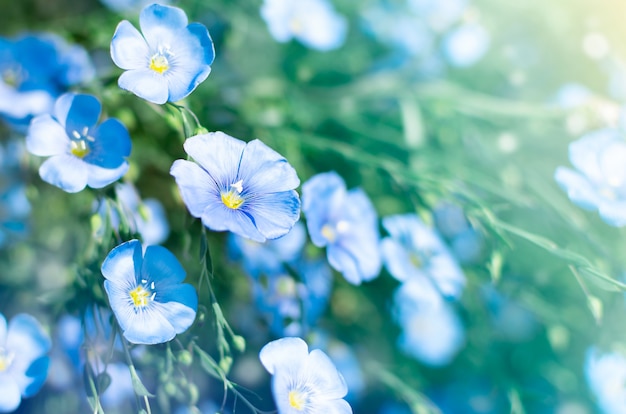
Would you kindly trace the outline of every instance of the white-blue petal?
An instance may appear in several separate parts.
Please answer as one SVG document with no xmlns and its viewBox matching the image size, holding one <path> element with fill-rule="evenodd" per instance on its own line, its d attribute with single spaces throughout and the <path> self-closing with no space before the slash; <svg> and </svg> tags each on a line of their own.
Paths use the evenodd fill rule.
<svg viewBox="0 0 626 414">
<path fill-rule="evenodd" d="M 0 390 L 3 390 L 0 393 L 0 412 L 7 413 L 15 411 L 19 406 L 21 402 L 21 392 L 19 387 L 14 379 L 9 375 L 5 373 L 0 373 Z"/>
<path fill-rule="evenodd" d="M 176 287 L 176 295 L 179 300 L 173 301 L 169 301 L 165 303 L 154 303 L 153 307 L 157 311 L 171 324 L 177 334 L 185 332 L 193 323 L 196 317 L 197 303 L 197 296 L 193 287 L 187 283 Z M 194 305 L 192 307 L 186 305 Z"/>
<path fill-rule="evenodd" d="M 297 192 L 291 190 L 277 193 L 259 194 L 254 196 L 246 206 L 245 202 L 240 208 L 254 218 L 255 225 L 259 232 L 267 239 L 275 239 L 288 233 L 298 220 L 300 215 L 300 201 Z"/>
<path fill-rule="evenodd" d="M 230 231 L 236 234 L 253 240 L 259 242 L 264 242 L 267 238 L 262 235 L 256 227 L 254 219 L 251 215 L 244 212 L 241 208 L 237 210 L 233 210 L 227 207 L 220 201 L 206 206 L 203 214 L 201 218 L 204 225 L 208 228 L 215 231 Z"/>
<path fill-rule="evenodd" d="M 164 247 L 160 246 L 147 246 L 143 259 L 143 264 L 141 270 L 141 279 L 156 283 L 157 287 L 177 284 L 183 281 L 186 276 L 186 272 L 174 254 Z"/>
<path fill-rule="evenodd" d="M 30 124 L 26 138 L 26 149 L 31 153 L 38 156 L 49 156 L 67 153 L 69 152 L 70 141 L 64 128 L 48 114 L 43 114 L 33 119 Z"/>
<path fill-rule="evenodd" d="M 139 31 L 129 22 L 124 19 L 117 27 L 111 42 L 110 51 L 113 62 L 119 67 L 124 70 L 137 69 L 146 69 L 149 65 L 150 51 L 145 40 Z"/>
<path fill-rule="evenodd" d="M 333 171 L 315 175 L 302 185 L 302 210 L 306 216 L 307 222 L 307 227 L 312 241 L 316 246 L 321 247 L 325 246 L 329 242 L 322 233 L 323 226 L 333 220 L 333 215 L 337 215 L 337 210 L 341 208 L 347 195 L 345 183 L 341 177 Z"/>
<path fill-rule="evenodd" d="M 295 337 L 287 337 L 270 342 L 261 349 L 259 356 L 261 362 L 268 372 L 273 375 L 279 370 L 288 373 L 296 373 L 304 362 L 308 356 L 308 345 L 302 339 Z"/>
<path fill-rule="evenodd" d="M 339 399 L 345 397 L 348 391 L 346 383 L 343 377 L 338 371 L 333 363 L 327 355 L 319 349 L 314 349 L 309 355 L 305 363 L 302 367 L 298 375 L 302 382 L 307 381 L 310 385 L 313 388 L 327 399 Z"/>
<path fill-rule="evenodd" d="M 87 183 L 91 188 L 101 188 L 114 182 L 121 178 L 128 171 L 129 165 L 125 160 L 119 167 L 112 169 L 100 167 L 96 165 L 86 163 L 88 176 Z"/>
<path fill-rule="evenodd" d="M 621 227 L 626 225 L 626 200 L 624 201 L 614 201 L 612 202 L 604 201 L 599 204 L 599 213 L 603 220 L 609 224 L 616 227 Z"/>
<path fill-rule="evenodd" d="M 241 159 L 246 143 L 219 131 L 211 133 L 199 135 L 187 139 L 184 144 L 185 151 L 209 174 L 219 187 L 219 189 L 229 189 L 228 186 L 236 182 Z"/>
<path fill-rule="evenodd" d="M 169 6 L 164 6 L 157 4 L 153 4 L 144 8 L 140 14 L 140 24 L 141 30 L 147 42 L 151 49 L 157 49 L 160 44 L 172 44 L 176 39 L 175 35 L 177 31 L 186 27 L 188 23 L 187 17 L 184 11 L 180 8 Z"/>
<path fill-rule="evenodd" d="M 136 344 L 144 344 L 149 345 L 167 342 L 175 337 L 176 331 L 169 321 L 156 309 L 149 306 L 148 307 L 132 315 L 126 328 L 123 333 L 124 337 L 130 342 Z"/>
<path fill-rule="evenodd" d="M 174 177 L 181 194 L 181 196 L 191 215 L 200 219 L 207 205 L 221 203 L 221 198 L 218 186 L 214 180 L 205 170 L 195 163 L 184 160 L 176 160 L 173 164 L 170 170 L 170 174 Z"/>
<path fill-rule="evenodd" d="M 53 156 L 45 161 L 39 168 L 39 173 L 42 180 L 60 188 L 65 191 L 71 193 L 75 193 L 84 189 L 87 183 L 88 177 L 88 171 L 87 164 L 80 159 L 74 156 L 66 154 L 62 154 Z"/>
<path fill-rule="evenodd" d="M 295 189 L 299 186 L 300 181 L 294 168 L 289 164 L 285 158 L 259 140 L 250 141 L 246 146 L 241 157 L 241 167 L 239 173 L 238 178 L 243 180 L 243 184 L 246 191 L 253 193 L 273 193 L 286 191 Z"/>
<path fill-rule="evenodd" d="M 555 172 L 555 179 L 561 188 L 567 192 L 568 196 L 574 203 L 583 208 L 589 210 L 596 210 L 601 202 L 601 198 L 598 194 L 597 191 L 591 184 L 585 176 L 565 167 L 558 167 Z"/>
<path fill-rule="evenodd" d="M 118 84 L 120 88 L 130 91 L 139 97 L 155 104 L 163 104 L 168 101 L 168 84 L 165 78 L 160 74 L 152 70 L 147 68 L 143 69 L 135 69 L 129 70 L 123 73 L 118 80 Z"/>
<path fill-rule="evenodd" d="M 114 284 L 130 287 L 132 288 L 136 283 L 141 270 L 143 261 L 142 256 L 142 248 L 141 243 L 137 240 L 130 240 L 119 245 L 110 251 L 102 264 L 101 269 L 103 276 Z"/>
</svg>

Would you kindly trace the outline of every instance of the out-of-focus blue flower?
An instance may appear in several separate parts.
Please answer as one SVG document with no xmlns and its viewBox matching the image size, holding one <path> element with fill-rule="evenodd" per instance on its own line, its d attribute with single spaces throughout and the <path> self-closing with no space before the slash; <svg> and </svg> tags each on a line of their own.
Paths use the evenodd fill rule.
<svg viewBox="0 0 626 414">
<path fill-rule="evenodd" d="M 84 336 L 81 322 L 79 318 L 66 314 L 58 320 L 54 337 L 54 341 L 53 348 L 50 355 L 50 368 L 47 383 L 57 389 L 62 390 L 73 388 L 80 377 L 82 368 L 81 347 L 83 344 Z"/>
<path fill-rule="evenodd" d="M 327 246 L 327 255 L 330 265 L 341 273 L 348 282 L 357 285 L 364 281 L 369 281 L 378 276 L 381 264 L 377 215 L 371 202 L 363 190 L 359 188 L 347 191 L 345 183 L 341 177 L 335 172 L 328 172 L 315 175 L 302 185 L 303 210 L 307 219 L 307 226 L 312 242 L 319 247 Z"/>
<path fill-rule="evenodd" d="M 588 102 L 593 96 L 592 92 L 586 86 L 576 83 L 568 83 L 561 86 L 557 92 L 554 101 L 557 105 L 563 108 L 570 109 L 576 108 L 581 106 Z"/>
<path fill-rule="evenodd" d="M 297 222 L 287 234 L 274 240 L 269 240 L 263 243 L 257 242 L 241 236 L 231 233 L 228 239 L 228 250 L 232 260 L 241 262 L 243 267 L 249 275 L 255 278 L 262 274 L 273 274 L 282 272 L 285 263 L 292 263 L 299 257 L 306 240 L 306 234 L 304 226 L 301 222 Z"/>
<path fill-rule="evenodd" d="M 157 199 L 149 199 L 141 200 L 137 190 L 131 183 L 122 183 L 115 186 L 117 199 L 129 221 L 131 231 L 139 233 L 141 236 L 143 244 L 148 245 L 160 244 L 166 240 L 169 234 L 169 227 L 163 206 Z"/>
<path fill-rule="evenodd" d="M 137 11 L 153 3 L 153 0 L 100 0 L 102 4 L 111 10 L 120 13 L 132 12 Z M 167 0 L 160 0 L 160 4 L 164 5 L 171 2 Z"/>
<path fill-rule="evenodd" d="M 484 56 L 488 49 L 490 44 L 490 37 L 488 32 L 482 25 L 475 23 L 464 24 L 447 33 L 442 43 L 443 53 L 449 63 L 454 66 L 459 67 L 468 67 L 476 63 Z"/>
<path fill-rule="evenodd" d="M 428 279 L 420 278 L 410 278 L 399 287 L 394 296 L 396 320 L 402 329 L 402 333 L 398 341 L 399 347 L 407 354 L 428 365 L 435 366 L 448 365 L 464 344 L 464 331 L 461 322 L 449 303 L 443 300 L 440 294 Z"/>
<path fill-rule="evenodd" d="M 443 202 L 434 208 L 433 213 L 435 224 L 440 234 L 449 242 L 453 254 L 461 264 L 471 264 L 479 262 L 482 257 L 484 248 L 484 238 L 481 233 L 472 227 L 466 217 L 461 207 L 455 204 L 447 202 Z"/>
<path fill-rule="evenodd" d="M 103 408 L 108 409 L 120 407 L 125 403 L 134 403 L 134 392 L 129 368 L 126 364 L 118 362 L 106 364 L 106 372 L 110 379 L 111 380 L 109 385 L 99 397 L 101 401 Z"/>
<path fill-rule="evenodd" d="M 181 193 L 182 198 L 192 216 L 200 218 L 206 227 L 215 231 L 229 231 L 259 242 L 280 237 L 288 233 L 300 217 L 300 200 L 295 189 L 300 182 L 295 171 L 285 158 L 258 140 L 253 140 L 247 144 L 222 132 L 215 132 L 188 138 L 184 144 L 184 150 L 196 161 L 176 160 L 169 171 L 175 178 Z"/>
<path fill-rule="evenodd" d="M 569 158 L 576 170 L 563 167 L 558 167 L 555 172 L 555 178 L 557 182 L 567 193 L 572 202 L 587 210 L 597 210 L 604 221 L 613 226 L 626 226 L 626 144 L 623 133 L 614 129 L 604 129 L 585 134 L 583 137 L 569 144 Z"/>
<path fill-rule="evenodd" d="M 486 285 L 481 288 L 482 295 L 491 312 L 492 320 L 495 330 L 496 335 L 506 340 L 513 342 L 520 342 L 530 340 L 537 331 L 538 325 L 533 313 L 527 308 L 511 299 L 506 297 L 498 292 L 492 285 Z"/>
<path fill-rule="evenodd" d="M 465 286 L 465 277 L 460 267 L 443 242 L 433 229 L 427 226 L 414 214 L 405 214 L 385 217 L 382 221 L 384 227 L 390 235 L 382 240 L 381 249 L 384 262 L 389 273 L 401 282 L 418 279 L 432 282 L 439 292 L 445 296 L 459 299 Z"/>
<path fill-rule="evenodd" d="M 268 321 L 271 331 L 277 335 L 303 335 L 312 327 L 316 325 L 317 321 L 326 309 L 332 286 L 332 272 L 325 261 L 311 261 L 303 259 L 293 264 L 293 270 L 300 276 L 301 280 L 297 280 L 284 270 L 273 274 L 268 274 L 259 279 L 253 280 L 253 295 L 258 309 Z"/>
<path fill-rule="evenodd" d="M 166 342 L 188 329 L 194 321 L 197 309 L 198 301 L 196 292 L 192 285 L 183 283 L 185 272 L 175 256 L 168 250 L 160 246 L 148 246 L 143 255 L 141 243 L 137 240 L 131 240 L 116 247 L 109 253 L 102 265 L 102 273 L 106 279 L 104 285 L 110 304 L 125 337 L 129 342 L 137 344 L 154 344 Z"/>
<path fill-rule="evenodd" d="M 4 145 L 0 145 L 0 247 L 8 245 L 13 240 L 26 234 L 28 229 L 27 222 L 31 207 L 26 195 L 26 188 L 21 178 L 20 169 L 20 160 L 24 150 L 22 141 L 14 140 L 9 140 Z"/>
<path fill-rule="evenodd" d="M 272 376 L 272 390 L 277 409 L 279 414 L 288 414 L 300 412 L 314 413 L 312 412 L 343 414 L 351 414 L 352 410 L 349 404 L 343 399 L 348 391 L 345 381 L 331 361 L 323 351 L 316 349 L 309 353 L 307 344 L 301 338 L 289 337 L 276 340 L 267 344 L 261 349 L 259 357 L 263 365 Z"/>
<path fill-rule="evenodd" d="M 63 95 L 55 102 L 54 117 L 48 114 L 39 115 L 32 120 L 26 139 L 26 149 L 34 155 L 49 157 L 39 168 L 39 174 L 43 180 L 68 192 L 73 193 L 83 190 L 87 185 L 93 188 L 101 188 L 115 181 L 125 174 L 129 166 L 127 160 L 131 150 L 131 141 L 127 130 L 121 122 L 113 117 L 96 126 L 101 110 L 100 102 L 94 96 L 68 93 Z"/>
<path fill-rule="evenodd" d="M 32 116 L 50 112 L 56 97 L 67 90 L 71 86 L 89 81 L 95 76 L 95 70 L 86 51 L 82 47 L 74 45 L 70 46 L 58 36 L 50 34 L 27 34 L 13 40 L 0 37 L 0 115 L 12 125 L 20 130 L 28 125 Z"/>
<path fill-rule="evenodd" d="M 40 390 L 48 374 L 49 358 L 46 354 L 50 351 L 51 345 L 50 339 L 36 319 L 28 314 L 19 314 L 13 317 L 8 324 L 4 316 L 0 313 L 0 412 L 12 412 L 21 404 L 21 399 L 33 396 Z"/>
<path fill-rule="evenodd" d="M 328 0 L 264 0 L 261 10 L 261 15 L 267 24 L 271 35 L 279 42 L 287 42 L 293 38 L 310 48 L 325 51 L 338 48 L 344 43 L 347 30 L 347 20 L 342 16 L 337 14 Z"/>
<path fill-rule="evenodd" d="M 141 34 L 130 22 L 124 20 L 117 27 L 111 43 L 111 56 L 115 64 L 126 71 L 120 77 L 118 81 L 120 88 L 127 90 L 152 103 L 163 104 L 168 101 L 174 102 L 185 98 L 202 82 L 208 77 L 215 54 L 213 43 L 206 27 L 198 22 L 189 24 L 184 10 L 175 7 L 152 4 L 143 9 L 140 15 Z"/>
<path fill-rule="evenodd" d="M 597 403 L 604 414 L 626 414 L 626 357 L 618 352 L 602 353 L 592 346 L 587 352 L 585 364 L 585 375 L 589 386 L 596 398 Z"/>
</svg>

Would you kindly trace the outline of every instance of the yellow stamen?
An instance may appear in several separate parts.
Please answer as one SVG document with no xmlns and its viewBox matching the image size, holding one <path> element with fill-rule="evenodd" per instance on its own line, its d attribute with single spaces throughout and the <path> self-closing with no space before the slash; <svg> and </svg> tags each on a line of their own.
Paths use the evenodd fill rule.
<svg viewBox="0 0 626 414">
<path fill-rule="evenodd" d="M 78 140 L 75 140 L 71 141 L 71 153 L 76 156 L 80 158 L 82 158 L 86 156 L 90 151 L 89 147 L 88 147 L 86 142 L 82 139 Z"/>
<path fill-rule="evenodd" d="M 336 234 L 335 230 L 332 225 L 326 224 L 322 227 L 321 232 L 322 236 L 326 238 L 330 243 L 334 242 L 336 238 Z"/>
<path fill-rule="evenodd" d="M 410 253 L 412 254 L 409 254 L 409 259 L 411 263 L 412 264 L 416 267 L 418 268 L 422 267 L 422 263 L 421 259 L 419 255 L 414 253 Z"/>
<path fill-rule="evenodd" d="M 288 395 L 289 403 L 292 407 L 299 411 L 303 411 L 305 404 L 305 400 L 302 394 L 295 390 L 291 390 Z"/>
<path fill-rule="evenodd" d="M 2 372 L 6 370 L 10 367 L 12 363 L 14 358 L 14 354 L 10 353 L 8 354 L 2 350 L 0 347 L 0 372 Z"/>
<path fill-rule="evenodd" d="M 150 292 L 146 290 L 143 286 L 137 286 L 134 290 L 130 291 L 129 294 L 132 300 L 135 307 L 144 307 L 148 305 L 150 301 L 154 298 L 154 293 L 151 298 Z"/>
<path fill-rule="evenodd" d="M 239 195 L 236 191 L 221 192 L 221 199 L 224 205 L 231 209 L 237 209 L 245 202 L 244 198 Z"/>
<path fill-rule="evenodd" d="M 151 57 L 149 68 L 156 72 L 160 74 L 162 74 L 168 70 L 169 68 L 169 63 L 166 57 L 160 54 L 155 54 L 155 55 Z"/>
</svg>

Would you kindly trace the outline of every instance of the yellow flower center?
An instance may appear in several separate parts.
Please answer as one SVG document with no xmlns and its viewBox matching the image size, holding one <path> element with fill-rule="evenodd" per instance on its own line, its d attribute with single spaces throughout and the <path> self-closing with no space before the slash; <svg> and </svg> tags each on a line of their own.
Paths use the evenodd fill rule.
<svg viewBox="0 0 626 414">
<path fill-rule="evenodd" d="M 333 227 L 334 226 L 328 225 L 330 224 L 326 224 L 322 227 L 321 232 L 322 236 L 326 238 L 330 243 L 334 242 L 336 238 L 336 233 Z"/>
<path fill-rule="evenodd" d="M 151 57 L 149 67 L 152 70 L 160 74 L 162 74 L 169 69 L 169 63 L 167 59 L 164 55 L 160 54 L 156 54 Z"/>
<path fill-rule="evenodd" d="M 422 267 L 422 261 L 419 255 L 415 253 L 410 253 L 409 255 L 409 259 L 410 261 L 415 267 L 420 268 Z"/>
<path fill-rule="evenodd" d="M 243 191 L 243 182 L 244 181 L 240 180 L 235 183 L 230 185 L 231 189 L 229 191 L 225 191 L 221 192 L 221 199 L 224 205 L 231 209 L 237 209 L 244 203 L 245 199 L 240 195 Z"/>
<path fill-rule="evenodd" d="M 79 158 L 84 158 L 91 151 L 87 142 L 88 141 L 92 142 L 96 140 L 88 134 L 88 129 L 86 126 L 81 133 L 77 131 L 73 131 L 72 136 L 70 152 L 75 156 Z"/>
<path fill-rule="evenodd" d="M 147 306 L 153 300 L 157 293 L 152 293 L 144 288 L 141 284 L 134 289 L 129 292 L 129 295 L 135 307 L 139 308 Z M 154 287 L 154 281 L 151 286 Z"/>
<path fill-rule="evenodd" d="M 303 395 L 299 392 L 295 390 L 293 390 L 289 392 L 288 397 L 290 406 L 294 408 L 299 411 L 305 410 L 304 409 L 305 405 L 305 399 Z"/>
<path fill-rule="evenodd" d="M 4 349 L 0 348 L 0 372 L 2 372 L 6 370 L 10 367 L 12 363 L 14 358 L 14 354 L 12 353 L 7 353 Z"/>
</svg>

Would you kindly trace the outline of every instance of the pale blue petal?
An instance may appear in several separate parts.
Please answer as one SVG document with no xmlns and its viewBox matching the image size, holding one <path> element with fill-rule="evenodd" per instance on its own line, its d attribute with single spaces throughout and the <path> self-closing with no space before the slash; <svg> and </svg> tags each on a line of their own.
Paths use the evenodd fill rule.
<svg viewBox="0 0 626 414">
<path fill-rule="evenodd" d="M 300 215 L 300 201 L 297 192 L 292 190 L 278 193 L 262 194 L 256 195 L 242 205 L 240 209 L 253 217 L 255 225 L 260 233 L 267 239 L 273 239 L 286 235 L 298 220 Z"/>
<path fill-rule="evenodd" d="M 196 317 L 197 303 L 197 295 L 194 288 L 188 284 L 184 284 L 172 288 L 168 288 L 168 295 L 177 300 L 171 300 L 164 303 L 158 299 L 153 305 L 153 309 L 161 314 L 172 326 L 177 334 L 185 332 L 193 323 Z M 160 292 L 157 295 L 158 298 Z"/>
<path fill-rule="evenodd" d="M 62 154 L 53 156 L 45 161 L 39 168 L 39 173 L 42 180 L 60 188 L 65 191 L 71 193 L 75 193 L 84 189 L 87 183 L 88 177 L 88 171 L 87 164 L 80 159 L 74 156 L 66 154 Z"/>
<path fill-rule="evenodd" d="M 112 169 L 104 168 L 91 164 L 84 164 L 87 166 L 88 174 L 87 184 L 92 188 L 101 188 L 114 182 L 121 178 L 128 170 L 129 166 L 128 162 L 124 162 L 119 167 Z"/>
<path fill-rule="evenodd" d="M 199 135 L 187 139 L 184 144 L 184 149 L 203 169 L 207 171 L 216 184 L 219 190 L 227 189 L 238 180 L 238 172 L 242 155 L 246 146 L 245 142 L 230 136 L 220 131 Z"/>
<path fill-rule="evenodd" d="M 295 374 L 308 356 L 308 345 L 302 339 L 295 337 L 288 337 L 273 341 L 265 345 L 261 350 L 259 356 L 261 362 L 268 372 L 273 375 L 280 371 L 284 372 L 287 374 L 291 373 Z"/>
<path fill-rule="evenodd" d="M 259 140 L 253 140 L 246 145 L 241 158 L 241 167 L 238 178 L 243 180 L 244 195 L 248 192 L 253 193 L 274 193 L 292 190 L 299 186 L 300 181 L 294 168 L 289 164 L 285 158 Z"/>
<path fill-rule="evenodd" d="M 125 20 L 120 22 L 116 29 L 113 37 L 111 43 L 110 51 L 113 62 L 119 67 L 125 70 L 148 68 L 150 57 L 150 52 L 147 43 L 139 31 L 129 22 Z"/>
<path fill-rule="evenodd" d="M 142 256 L 142 244 L 137 240 L 130 240 L 119 245 L 110 251 L 102 264 L 101 269 L 103 276 L 114 284 L 132 288 L 136 285 L 139 276 L 141 271 L 143 261 Z"/>
<path fill-rule="evenodd" d="M 167 342 L 175 337 L 176 331 L 169 321 L 156 309 L 150 306 L 136 313 L 133 312 L 128 325 L 123 333 L 124 337 L 130 342 L 136 344 L 144 344 L 149 345 Z"/>
<path fill-rule="evenodd" d="M 187 17 L 184 11 L 180 8 L 155 4 L 146 7 L 141 11 L 139 20 L 142 33 L 151 49 L 156 50 L 160 44 L 171 44 L 175 42 L 176 38 L 176 32 L 186 27 L 188 23 Z"/>
<path fill-rule="evenodd" d="M 266 239 L 258 230 L 255 225 L 254 217 L 244 212 L 241 208 L 238 210 L 233 210 L 225 206 L 221 201 L 207 205 L 201 218 L 204 225 L 208 228 L 215 231 L 230 231 L 241 236 L 263 243 Z"/>
<path fill-rule="evenodd" d="M 44 114 L 36 117 L 31 121 L 26 138 L 26 149 L 31 153 L 38 156 L 49 156 L 67 153 L 69 152 L 69 145 L 70 141 L 64 128 L 48 114 Z"/>
<path fill-rule="evenodd" d="M 405 247 L 392 238 L 384 238 L 381 243 L 381 250 L 382 256 L 385 266 L 390 274 L 400 282 L 404 282 L 413 275 L 420 271 L 412 264 Z"/>
<path fill-rule="evenodd" d="M 300 23 L 300 29 L 293 32 L 294 36 L 303 44 L 311 48 L 323 51 L 327 51 L 338 48 L 344 43 L 347 31 L 347 22 L 345 18 L 335 12 L 330 4 L 324 1 L 316 0 L 302 0 L 296 3 L 296 10 L 292 18 Z"/>
<path fill-rule="evenodd" d="M 323 226 L 333 219 L 333 215 L 343 205 L 346 194 L 346 188 L 343 180 L 336 172 L 328 172 L 315 175 L 302 185 L 302 208 L 307 220 L 307 227 L 312 241 L 316 246 L 321 247 L 325 246 L 329 242 L 321 233 Z"/>
<path fill-rule="evenodd" d="M 612 226 L 621 227 L 626 225 L 626 201 L 613 201 L 611 202 L 601 202 L 599 206 L 599 213 L 603 220 Z"/>
<path fill-rule="evenodd" d="M 110 169 L 118 168 L 130 154 L 131 148 L 131 140 L 126 128 L 121 122 L 113 118 L 109 118 L 92 131 L 92 135 L 96 140 L 89 143 L 90 152 L 84 158 L 85 162 L 96 165 L 103 168 Z"/>
<path fill-rule="evenodd" d="M 298 376 L 303 381 L 308 380 L 307 382 L 326 399 L 339 399 L 344 397 L 348 391 L 346 383 L 342 375 L 337 370 L 335 366 L 328 356 L 319 349 L 314 349 L 309 355 L 305 363 L 302 367 Z"/>
<path fill-rule="evenodd" d="M 198 218 L 202 217 L 205 208 L 210 204 L 222 204 L 218 185 L 207 172 L 198 165 L 192 162 L 184 160 L 176 160 L 173 164 L 170 170 L 170 174 L 174 177 L 181 194 L 181 196 L 191 215 Z"/>
<path fill-rule="evenodd" d="M 342 399 L 337 399 L 339 400 L 327 401 L 323 402 L 316 406 L 318 412 L 326 414 L 353 414 L 352 409 L 348 402 Z"/>
<path fill-rule="evenodd" d="M 95 125 L 100 117 L 101 105 L 97 98 L 91 95 L 79 94 L 65 94 L 59 98 L 55 104 L 55 117 L 65 128 L 69 137 L 76 131 L 82 134 L 85 129 L 89 129 Z"/>
<path fill-rule="evenodd" d="M 7 350 L 20 350 L 16 354 L 14 364 L 19 364 L 24 366 L 24 371 L 37 359 L 49 352 L 51 345 L 50 339 L 39 323 L 33 316 L 24 313 L 15 315 L 9 322 L 6 346 Z"/>
<path fill-rule="evenodd" d="M 132 324 L 135 313 L 130 295 L 130 291 L 134 289 L 137 285 L 135 282 L 125 281 L 118 282 L 116 283 L 109 280 L 104 280 L 104 288 L 109 299 L 109 303 L 121 329 L 125 330 Z"/>
<path fill-rule="evenodd" d="M 328 246 L 327 251 L 327 257 L 330 265 L 335 269 L 340 272 L 348 282 L 354 285 L 360 285 L 363 279 L 363 277 L 358 266 L 357 259 L 347 250 L 342 246 L 333 244 Z"/>
<path fill-rule="evenodd" d="M 622 139 L 609 143 L 602 151 L 598 158 L 599 163 L 605 183 L 614 188 L 624 187 L 626 184 L 626 141 Z"/>
<path fill-rule="evenodd" d="M 604 179 L 599 162 L 599 157 L 603 150 L 608 146 L 610 142 L 623 139 L 619 131 L 611 129 L 602 129 L 604 130 L 594 131 L 586 134 L 580 139 L 569 144 L 569 157 L 573 166 L 590 179 L 592 183 L 603 183 Z"/>
<path fill-rule="evenodd" d="M 167 249 L 161 246 L 148 246 L 145 251 L 141 273 L 141 279 L 149 281 L 147 283 L 155 282 L 157 291 L 163 286 L 181 283 L 185 278 L 186 272 L 176 257 Z"/>
<path fill-rule="evenodd" d="M 458 299 L 461 295 L 466 283 L 464 274 L 456 261 L 447 250 L 431 258 L 429 262 L 428 271 L 431 278 L 439 290 L 444 296 Z"/>
<path fill-rule="evenodd" d="M 143 206 L 147 213 L 148 220 L 144 220 L 143 216 L 136 214 L 135 218 L 137 225 L 138 232 L 141 234 L 144 244 L 149 245 L 155 245 L 163 242 L 167 239 L 170 230 L 165 211 L 161 203 L 155 199 L 148 199 L 143 202 Z"/>
<path fill-rule="evenodd" d="M 293 3 L 291 0 L 265 0 L 262 5 L 260 11 L 262 17 L 266 23 L 273 38 L 279 42 L 288 42 L 292 37 L 292 33 L 289 26 L 291 18 L 291 7 Z"/>
<path fill-rule="evenodd" d="M 0 412 L 8 413 L 13 411 L 17 409 L 21 402 L 21 393 L 18 385 L 14 379 L 10 376 L 4 373 L 0 373 L 0 390 L 3 390 L 0 393 Z"/>
<path fill-rule="evenodd" d="M 558 167 L 555 172 L 555 179 L 561 188 L 566 191 L 570 200 L 582 208 L 590 210 L 595 210 L 601 202 L 601 197 L 597 194 L 596 190 L 588 180 L 582 175 L 570 169 L 563 167 Z"/>
<path fill-rule="evenodd" d="M 162 75 L 152 70 L 147 68 L 143 69 L 137 69 L 129 70 L 123 73 L 118 80 L 118 84 L 120 88 L 130 91 L 139 97 L 155 104 L 164 104 L 168 99 L 168 86 L 167 82 Z"/>
<path fill-rule="evenodd" d="M 443 41 L 443 52 L 450 64 L 459 67 L 467 67 L 472 65 L 479 61 L 485 54 L 489 48 L 490 40 L 489 34 L 485 28 L 478 24 L 473 23 L 471 24 L 465 24 L 455 29 L 447 34 Z"/>
</svg>

